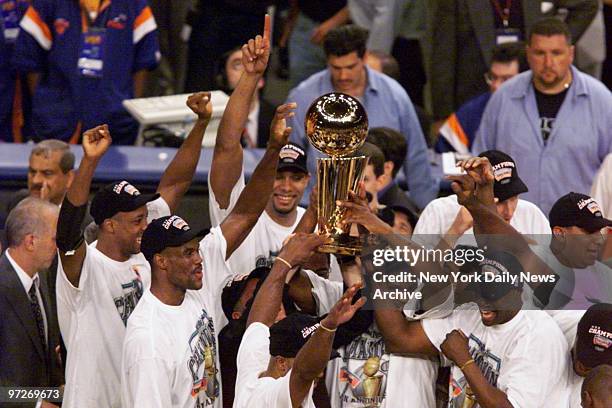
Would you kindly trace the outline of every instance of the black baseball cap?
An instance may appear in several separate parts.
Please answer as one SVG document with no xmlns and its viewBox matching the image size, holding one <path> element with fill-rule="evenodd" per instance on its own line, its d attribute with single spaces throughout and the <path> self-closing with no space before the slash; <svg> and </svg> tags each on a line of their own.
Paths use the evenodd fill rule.
<svg viewBox="0 0 612 408">
<path fill-rule="evenodd" d="M 125 181 L 115 182 L 105 186 L 96 193 L 91 204 L 90 212 L 96 224 L 99 225 L 106 219 L 110 218 L 120 212 L 128 212 L 133 211 L 160 197 L 160 193 L 150 194 L 141 194 L 140 191 L 128 182 L 124 180 Z"/>
<path fill-rule="evenodd" d="M 496 301 L 503 297 L 513 289 L 522 289 L 523 284 L 520 278 L 520 274 L 523 270 L 522 266 L 516 257 L 508 252 L 495 250 L 488 250 L 484 252 L 484 259 L 479 264 L 479 270 L 483 279 L 489 277 L 490 282 L 483 281 L 478 283 L 478 293 L 482 299 L 490 301 Z M 507 277 L 516 277 L 515 282 L 497 281 L 493 281 L 493 277 L 501 279 Z"/>
<path fill-rule="evenodd" d="M 221 298 L 222 302 L 222 308 L 226 317 L 231 321 L 232 319 L 232 313 L 236 304 L 240 298 L 247 285 L 248 282 L 253 279 L 258 279 L 262 282 L 267 276 L 271 268 L 267 266 L 261 266 L 256 268 L 247 275 L 239 277 L 233 280 L 223 289 Z M 255 296 L 255 292 L 253 296 Z"/>
<path fill-rule="evenodd" d="M 591 234 L 603 228 L 612 226 L 612 220 L 604 218 L 600 206 L 594 199 L 587 195 L 573 192 L 570 192 L 556 201 L 549 214 L 549 220 L 551 228 L 556 226 L 561 227 L 567 227 L 576 226 L 584 229 Z"/>
<path fill-rule="evenodd" d="M 591 306 L 582 317 L 577 326 L 576 343 L 576 358 L 588 368 L 593 368 L 598 365 L 603 364 L 607 364 L 612 365 L 612 304 L 606 303 L 599 303 Z"/>
<path fill-rule="evenodd" d="M 270 327 L 270 343 L 269 350 L 271 356 L 281 356 L 287 358 L 295 358 L 298 353 L 320 326 L 320 319 L 300 312 L 290 314 Z M 339 357 L 339 354 L 333 349 L 330 358 L 331 359 Z"/>
<path fill-rule="evenodd" d="M 189 225 L 179 216 L 174 215 L 172 216 L 166 216 L 156 219 L 149 224 L 143 234 L 141 242 L 141 251 L 147 260 L 151 261 L 155 254 L 159 253 L 168 247 L 175 247 L 180 246 L 190 241 L 195 238 L 204 236 L 210 231 L 206 229 L 202 230 L 197 230 L 191 229 Z"/>
<path fill-rule="evenodd" d="M 293 143 L 288 143 L 280 150 L 279 157 L 279 161 L 277 167 L 277 171 L 287 170 L 291 170 L 301 172 L 308 173 L 307 162 L 307 158 L 306 154 L 304 150 L 300 145 Z"/>
<path fill-rule="evenodd" d="M 480 154 L 479 157 L 487 157 L 493 168 L 493 174 L 495 179 L 494 186 L 494 196 L 501 202 L 517 195 L 528 191 L 527 187 L 519 177 L 515 162 L 512 157 L 498 150 L 488 150 Z"/>
</svg>

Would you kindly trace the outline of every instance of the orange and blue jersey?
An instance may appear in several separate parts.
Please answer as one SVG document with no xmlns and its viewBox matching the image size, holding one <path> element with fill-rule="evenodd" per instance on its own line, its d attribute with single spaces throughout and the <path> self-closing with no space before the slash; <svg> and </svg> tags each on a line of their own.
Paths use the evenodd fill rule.
<svg viewBox="0 0 612 408">
<path fill-rule="evenodd" d="M 82 10 L 78 0 L 33 0 L 21 22 L 22 32 L 19 36 L 15 49 L 14 61 L 17 68 L 24 73 L 32 72 L 42 74 L 32 101 L 32 126 L 38 139 L 54 138 L 77 143 L 81 132 L 103 123 L 108 123 L 115 142 L 122 144 L 133 143 L 138 125 L 122 106 L 122 101 L 133 97 L 133 74 L 139 70 L 156 68 L 160 57 L 155 20 L 145 0 L 103 0 L 96 17 L 92 22 Z M 79 71 L 79 64 L 86 35 L 94 30 L 104 31 L 104 41 L 101 46 L 103 66 L 100 77 L 85 76 Z"/>
<path fill-rule="evenodd" d="M 454 113 L 449 116 L 440 129 L 435 147 L 435 151 L 439 153 L 454 152 L 465 154 L 469 154 L 473 142 L 476 136 L 486 106 L 491 96 L 491 92 L 487 92 L 468 101 L 464 104 Z"/>
<path fill-rule="evenodd" d="M 13 50 L 19 29 L 19 21 L 25 13 L 29 5 L 29 0 L 0 0 L 0 141 L 10 142 L 17 141 L 22 141 L 21 134 L 21 127 L 23 126 L 22 95 L 22 91 L 15 68 L 12 63 Z"/>
</svg>

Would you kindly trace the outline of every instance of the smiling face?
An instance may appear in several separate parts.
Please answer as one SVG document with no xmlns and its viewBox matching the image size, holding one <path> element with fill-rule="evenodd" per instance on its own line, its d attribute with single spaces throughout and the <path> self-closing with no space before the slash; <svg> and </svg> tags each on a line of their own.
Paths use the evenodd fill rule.
<svg viewBox="0 0 612 408">
<path fill-rule="evenodd" d="M 565 241 L 562 249 L 564 258 L 571 262 L 571 267 L 580 269 L 588 267 L 592 265 L 597 261 L 600 252 L 605 242 L 604 234 L 600 230 L 590 233 L 584 229 L 576 226 L 570 227 L 554 227 L 553 232 L 556 239 Z"/>
<path fill-rule="evenodd" d="M 522 305 L 520 289 L 512 289 L 498 300 L 488 300 L 478 296 L 476 302 L 479 308 L 482 322 L 485 326 L 492 326 L 505 323 L 511 320 L 520 310 Z"/>
<path fill-rule="evenodd" d="M 197 290 L 202 288 L 203 284 L 203 273 L 202 260 L 199 250 L 199 238 L 195 238 L 178 247 L 167 247 L 159 254 L 165 258 L 166 275 L 169 283 L 181 290 Z"/>
<path fill-rule="evenodd" d="M 113 239 L 118 244 L 122 251 L 126 256 L 134 255 L 139 253 L 141 244 L 142 236 L 147 226 L 147 219 L 148 211 L 145 205 L 133 211 L 127 212 L 119 212 L 109 219 L 105 220 L 103 224 L 104 230 L 113 233 Z"/>
<path fill-rule="evenodd" d="M 277 172 L 276 178 L 274 182 L 272 195 L 270 199 L 271 201 L 273 211 L 281 215 L 285 215 L 294 211 L 298 205 L 308 184 L 309 177 L 306 173 L 286 170 Z"/>
</svg>

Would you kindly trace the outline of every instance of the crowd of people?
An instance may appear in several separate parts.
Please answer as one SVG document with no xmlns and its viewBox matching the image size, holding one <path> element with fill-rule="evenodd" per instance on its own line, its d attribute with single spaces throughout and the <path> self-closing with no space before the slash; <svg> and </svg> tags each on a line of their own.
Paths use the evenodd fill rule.
<svg viewBox="0 0 612 408">
<path fill-rule="evenodd" d="M 185 2 L 125 1 L 4 0 L 2 6 L 0 138 L 7 142 L 37 141 L 29 156 L 27 189 L 16 192 L 10 202 L 0 245 L 0 407 L 215 407 L 315 407 L 319 408 L 474 407 L 612 407 L 612 94 L 605 84 L 606 68 L 586 73 L 577 68 L 575 44 L 601 15 L 601 4 L 594 0 L 564 2 L 436 1 L 435 15 L 441 25 L 433 27 L 432 114 L 425 109 L 424 26 L 427 8 L 423 1 L 291 1 L 286 23 L 279 30 L 279 48 L 288 47 L 289 76 L 294 88 L 277 108 L 263 97 L 273 49 L 272 22 L 264 1 L 215 0 L 191 9 Z M 337 201 L 347 231 L 364 244 L 361 252 L 353 254 L 326 253 L 331 237 L 321 233 L 316 165 L 322 154 L 310 144 L 304 121 L 311 102 L 329 92 L 342 92 L 359 101 L 367 113 L 370 127 L 356 154 L 368 157 L 363 179 L 346 200 Z M 174 91 L 194 89 L 186 104 L 197 119 L 150 195 L 127 180 L 117 180 L 92 192 L 97 167 L 112 145 L 133 143 L 136 125 L 120 104 L 124 99 L 147 92 L 151 71 L 161 61 L 171 74 L 156 71 L 155 77 Z M 213 114 L 211 91 L 218 87 L 231 94 L 217 131 L 207 183 L 210 229 L 193 228 L 199 222 L 176 214 L 199 164 L 202 141 Z M 433 274 L 439 278 L 382 285 L 391 294 L 400 289 L 423 296 L 377 300 L 378 251 L 398 250 L 452 254 L 449 258 L 414 257 L 410 262 L 389 259 L 384 270 Z M 431 168 L 431 155 L 455 153 L 457 171 L 440 178 Z M 21 399 L 8 398 L 8 391 L 28 387 L 62 392 Z M 265 150 L 254 171 L 245 175 L 244 151 L 255 147 Z M 175 26 L 184 21 L 191 27 L 190 51 L 172 47 L 174 41 L 186 42 Z M 81 144 L 82 156 L 78 164 L 69 143 Z M 468 251 L 481 256 L 460 263 Z M 445 285 L 451 275 L 466 278 Z"/>
</svg>

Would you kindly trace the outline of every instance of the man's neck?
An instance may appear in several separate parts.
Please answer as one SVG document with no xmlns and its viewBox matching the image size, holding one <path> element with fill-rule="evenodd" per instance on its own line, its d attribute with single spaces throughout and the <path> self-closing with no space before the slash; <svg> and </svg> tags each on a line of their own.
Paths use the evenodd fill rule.
<svg viewBox="0 0 612 408">
<path fill-rule="evenodd" d="M 153 277 L 151 284 L 151 292 L 158 300 L 167 305 L 174 306 L 180 306 L 183 302 L 187 290 L 180 289 L 174 286 L 167 282 L 163 282 L 154 278 Z M 152 276 L 156 275 L 156 271 L 152 271 Z"/>
<path fill-rule="evenodd" d="M 125 253 L 119 246 L 116 241 L 113 237 L 106 234 L 101 230 L 98 236 L 98 240 L 96 245 L 96 249 L 109 258 L 115 261 L 120 262 L 124 262 L 128 260 L 131 255 Z"/>
<path fill-rule="evenodd" d="M 555 95 L 560 93 L 568 89 L 571 84 L 573 80 L 572 71 L 569 69 L 566 75 L 559 83 L 552 87 L 547 87 L 539 81 L 534 78 L 533 83 L 534 87 L 540 92 L 547 95 Z"/>
<path fill-rule="evenodd" d="M 32 255 L 27 253 L 19 248 L 17 247 L 11 247 L 7 249 L 7 252 L 13 260 L 26 274 L 32 278 L 37 272 L 36 268 L 31 264 Z"/>
<path fill-rule="evenodd" d="M 297 218 L 297 207 L 291 211 L 287 213 L 280 213 L 274 209 L 273 204 L 269 201 L 265 209 L 265 211 L 272 220 L 276 223 L 284 227 L 291 227 L 295 222 Z"/>
</svg>

